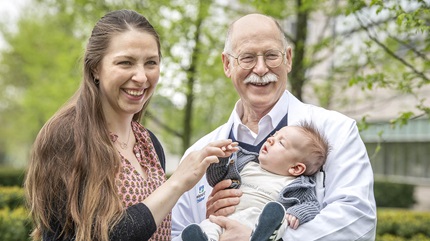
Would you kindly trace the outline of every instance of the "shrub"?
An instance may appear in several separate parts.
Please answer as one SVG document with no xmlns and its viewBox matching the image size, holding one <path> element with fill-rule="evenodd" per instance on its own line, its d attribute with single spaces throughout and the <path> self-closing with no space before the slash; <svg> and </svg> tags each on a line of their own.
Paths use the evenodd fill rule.
<svg viewBox="0 0 430 241">
<path fill-rule="evenodd" d="M 30 240 L 29 236 L 31 229 L 31 224 L 28 217 L 27 211 L 23 207 L 12 210 L 8 209 L 9 208 L 0 209 L 0 240 L 5 241 L 23 241 Z"/>
<path fill-rule="evenodd" d="M 380 207 L 406 208 L 411 208 L 416 202 L 414 198 L 415 185 L 405 184 L 394 183 L 383 181 L 375 181 L 374 186 L 374 192 L 377 206 Z"/>
<path fill-rule="evenodd" d="M 24 192 L 23 188 L 19 187 L 1 187 L 0 185 L 0 209 L 6 208 L 15 209 L 15 208 L 24 206 Z"/>
<path fill-rule="evenodd" d="M 398 241 L 408 240 L 423 241 L 430 241 L 430 212 L 423 212 L 413 211 L 402 209 L 379 209 L 378 212 L 377 235 L 376 241 L 389 241 L 393 240 Z"/>
<path fill-rule="evenodd" d="M 24 180 L 25 170 L 23 169 L 14 168 L 10 167 L 6 167 L 2 166 L 1 168 L 0 166 L 0 186 L 22 186 Z"/>
</svg>

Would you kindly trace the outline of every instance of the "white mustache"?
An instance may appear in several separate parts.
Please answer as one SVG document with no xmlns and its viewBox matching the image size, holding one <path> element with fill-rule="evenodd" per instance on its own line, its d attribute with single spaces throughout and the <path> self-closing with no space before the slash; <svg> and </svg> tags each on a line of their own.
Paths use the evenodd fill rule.
<svg viewBox="0 0 430 241">
<path fill-rule="evenodd" d="M 257 84 L 267 84 L 269 83 L 278 81 L 278 77 L 274 74 L 272 73 L 268 73 L 261 77 L 256 74 L 253 73 L 244 80 L 245 85 L 246 84 L 248 83 Z"/>
</svg>

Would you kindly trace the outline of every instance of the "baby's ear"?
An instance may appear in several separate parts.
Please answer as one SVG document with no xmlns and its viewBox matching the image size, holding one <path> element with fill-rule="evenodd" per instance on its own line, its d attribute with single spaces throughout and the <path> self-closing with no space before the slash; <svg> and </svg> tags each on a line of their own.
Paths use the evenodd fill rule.
<svg viewBox="0 0 430 241">
<path fill-rule="evenodd" d="M 299 176 L 303 174 L 306 170 L 306 165 L 302 163 L 298 162 L 300 163 L 297 163 L 293 166 L 288 169 L 289 173 L 293 176 Z"/>
</svg>

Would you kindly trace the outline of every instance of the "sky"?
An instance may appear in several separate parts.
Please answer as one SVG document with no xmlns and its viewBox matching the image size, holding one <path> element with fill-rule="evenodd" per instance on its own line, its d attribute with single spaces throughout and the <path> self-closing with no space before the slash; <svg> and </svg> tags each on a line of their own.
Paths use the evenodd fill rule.
<svg viewBox="0 0 430 241">
<path fill-rule="evenodd" d="M 21 7 L 29 0 L 0 0 L 0 18 L 3 19 L 6 17 L 11 16 L 16 18 L 18 16 L 20 7 Z"/>
<path fill-rule="evenodd" d="M 13 27 L 15 22 L 19 15 L 20 11 L 20 10 L 25 3 L 29 1 L 30 0 L 0 0 L 0 22 L 7 22 L 12 24 L 11 27 Z M 2 37 L 2 34 L 0 34 L 0 48 L 4 48 L 5 47 L 5 43 Z"/>
</svg>

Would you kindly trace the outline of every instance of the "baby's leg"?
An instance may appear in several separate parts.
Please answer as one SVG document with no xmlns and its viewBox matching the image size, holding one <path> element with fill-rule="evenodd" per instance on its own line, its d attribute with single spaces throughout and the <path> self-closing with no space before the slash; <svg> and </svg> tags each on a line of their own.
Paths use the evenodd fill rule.
<svg viewBox="0 0 430 241">
<path fill-rule="evenodd" d="M 207 236 L 209 241 L 218 241 L 222 232 L 222 228 L 218 225 L 209 221 L 209 219 L 206 219 L 200 223 L 200 226 L 201 228 Z"/>
<path fill-rule="evenodd" d="M 273 201 L 266 204 L 261 213 L 255 228 L 251 237 L 251 241 L 270 240 L 279 240 L 286 229 L 286 225 L 283 225 L 285 220 L 285 210 L 282 204 Z"/>
<path fill-rule="evenodd" d="M 190 224 L 182 231 L 181 236 L 182 240 L 185 241 L 207 241 L 209 240 L 207 236 L 198 224 Z"/>
</svg>

